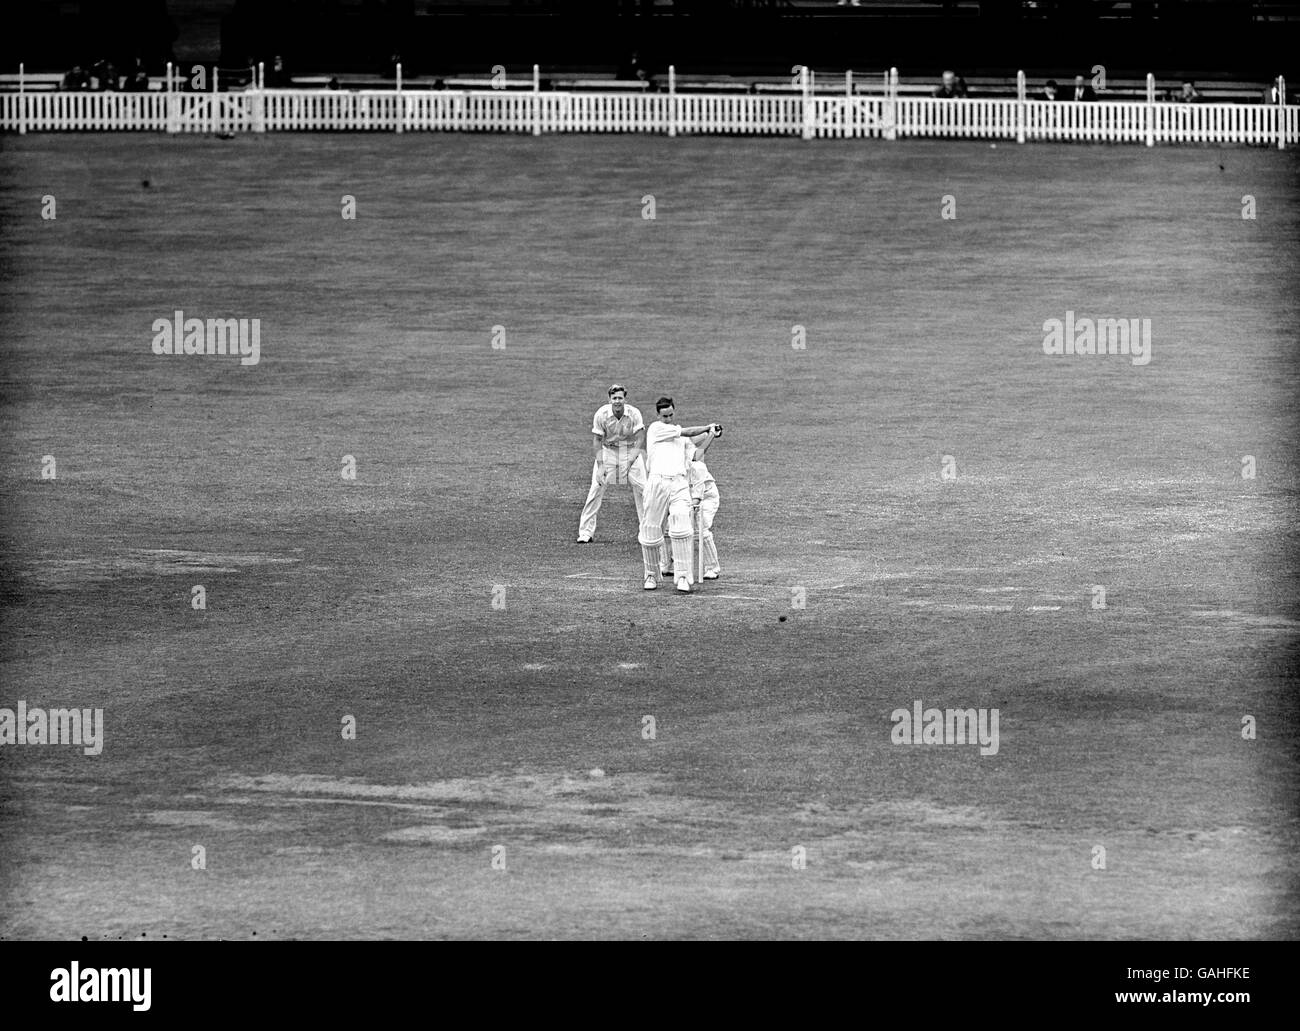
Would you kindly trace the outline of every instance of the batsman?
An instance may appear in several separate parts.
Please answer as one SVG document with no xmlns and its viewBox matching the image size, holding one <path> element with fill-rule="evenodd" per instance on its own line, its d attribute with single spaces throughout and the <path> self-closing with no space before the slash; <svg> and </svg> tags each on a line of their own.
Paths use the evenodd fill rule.
<svg viewBox="0 0 1300 1031">
<path fill-rule="evenodd" d="M 672 397 L 662 396 L 655 402 L 658 420 L 647 428 L 645 437 L 648 471 L 639 541 L 643 552 L 644 586 L 646 590 L 657 589 L 660 551 L 663 541 L 663 523 L 667 514 L 676 589 L 684 594 L 691 591 L 692 504 L 687 461 L 687 444 L 699 445 L 722 433 L 722 425 L 715 423 L 697 426 L 683 427 L 675 424 L 675 406 Z"/>
</svg>

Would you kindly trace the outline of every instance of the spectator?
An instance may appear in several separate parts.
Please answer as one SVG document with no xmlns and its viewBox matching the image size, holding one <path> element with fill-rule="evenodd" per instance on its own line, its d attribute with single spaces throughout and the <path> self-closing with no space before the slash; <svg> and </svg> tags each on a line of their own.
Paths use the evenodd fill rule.
<svg viewBox="0 0 1300 1031">
<path fill-rule="evenodd" d="M 88 90 L 90 86 L 90 77 L 79 64 L 68 71 L 63 78 L 62 86 L 63 90 Z"/>
<path fill-rule="evenodd" d="M 327 84 L 327 89 L 336 91 L 340 89 L 340 83 L 337 77 L 335 76 L 330 78 Z"/>
<path fill-rule="evenodd" d="M 148 72 L 141 58 L 136 57 L 131 71 L 127 77 L 124 89 L 133 92 L 148 92 L 150 85 Z"/>
<path fill-rule="evenodd" d="M 628 58 L 618 69 L 617 76 L 618 80 L 633 80 L 648 81 L 648 71 L 643 64 L 637 51 L 632 51 Z"/>
<path fill-rule="evenodd" d="M 1056 101 L 1058 98 L 1059 86 L 1055 79 L 1049 79 L 1045 84 L 1039 99 L 1050 101 Z"/>
<path fill-rule="evenodd" d="M 92 66 L 90 74 L 91 78 L 90 88 L 103 91 L 116 91 L 118 87 L 118 78 L 114 66 L 106 59 L 102 58 Z"/>
<path fill-rule="evenodd" d="M 1183 81 L 1180 94 L 1176 96 L 1175 101 L 1183 103 L 1192 103 L 1197 102 L 1201 99 L 1193 80 L 1188 79 Z"/>
<path fill-rule="evenodd" d="M 274 55 L 271 72 L 267 77 L 267 85 L 273 88 L 288 88 L 292 86 L 292 81 L 285 69 L 284 61 L 281 55 Z"/>
<path fill-rule="evenodd" d="M 617 80 L 636 80 L 643 84 L 647 92 L 655 92 L 657 88 L 654 78 L 647 65 L 641 58 L 638 51 L 632 51 L 627 60 L 618 67 L 616 74 Z"/>
<path fill-rule="evenodd" d="M 1091 86 L 1086 81 L 1084 75 L 1075 75 L 1074 84 L 1072 90 L 1070 90 L 1066 99 L 1077 101 L 1092 101 L 1096 100 L 1096 95 Z"/>
<path fill-rule="evenodd" d="M 942 83 L 934 89 L 933 94 L 934 98 L 951 99 L 958 98 L 965 95 L 965 84 L 963 79 L 959 79 L 953 71 L 945 70 L 942 74 Z"/>
</svg>

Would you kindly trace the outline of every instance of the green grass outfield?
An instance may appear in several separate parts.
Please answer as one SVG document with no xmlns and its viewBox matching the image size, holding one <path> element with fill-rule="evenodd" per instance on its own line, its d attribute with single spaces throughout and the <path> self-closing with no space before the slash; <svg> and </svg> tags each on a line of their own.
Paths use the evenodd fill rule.
<svg viewBox="0 0 1300 1031">
<path fill-rule="evenodd" d="M 0 747 L 0 934 L 7 938 L 430 937 L 1292 938 L 1297 932 L 1297 356 L 1300 160 L 1289 150 L 609 137 L 410 136 L 31 136 L 0 139 L 0 483 L 3 520 L 0 705 L 102 707 L 104 748 Z M 708 456 L 724 501 L 715 527 L 725 576 L 688 597 L 642 590 L 634 513 L 625 487 L 608 496 L 593 546 L 573 544 L 590 473 L 589 421 L 614 379 L 651 418 L 656 395 L 672 393 L 683 421 L 727 424 Z M 152 354 L 153 320 L 186 316 L 261 318 L 261 361 Z M 1070 310 L 1081 317 L 1150 318 L 1153 358 L 1045 356 L 1042 324 Z M 925 706 L 999 709 L 1000 749 L 891 744 L 891 712 Z"/>
</svg>

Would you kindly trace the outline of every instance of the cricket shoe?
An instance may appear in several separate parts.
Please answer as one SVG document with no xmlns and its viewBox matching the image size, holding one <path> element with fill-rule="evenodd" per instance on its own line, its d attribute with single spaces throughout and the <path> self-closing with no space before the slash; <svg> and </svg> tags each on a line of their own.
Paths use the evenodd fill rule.
<svg viewBox="0 0 1300 1031">
<path fill-rule="evenodd" d="M 661 576 L 665 578 L 673 578 L 674 571 L 671 567 L 666 569 L 661 567 L 660 572 Z"/>
<path fill-rule="evenodd" d="M 720 570 L 709 570 L 704 572 L 703 577 L 704 580 L 715 580 L 719 578 Z"/>
<path fill-rule="evenodd" d="M 691 593 L 691 588 L 690 583 L 687 577 L 679 577 L 676 581 L 676 588 L 679 592 L 686 593 Z"/>
<path fill-rule="evenodd" d="M 584 544 L 591 543 L 591 538 L 579 536 L 577 539 L 576 543 L 580 544 Z"/>
<path fill-rule="evenodd" d="M 643 586 L 645 590 L 653 590 L 657 588 L 657 580 L 652 574 L 645 577 Z"/>
</svg>

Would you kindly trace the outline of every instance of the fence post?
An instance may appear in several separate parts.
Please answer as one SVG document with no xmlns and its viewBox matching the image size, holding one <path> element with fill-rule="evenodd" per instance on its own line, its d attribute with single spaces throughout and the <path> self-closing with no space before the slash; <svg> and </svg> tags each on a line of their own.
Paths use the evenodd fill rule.
<svg viewBox="0 0 1300 1031">
<path fill-rule="evenodd" d="M 1027 111 L 1026 106 L 1026 77 L 1024 71 L 1020 70 L 1017 74 L 1017 140 L 1018 144 L 1024 144 L 1026 140 L 1025 124 Z"/>
<path fill-rule="evenodd" d="M 852 73 L 851 69 L 846 69 L 845 76 L 845 98 L 844 113 L 842 121 L 842 131 L 846 137 L 857 138 L 859 131 L 859 125 L 852 102 L 853 90 Z"/>
<path fill-rule="evenodd" d="M 669 137 L 675 137 L 678 131 L 679 111 L 676 89 L 675 65 L 669 65 L 669 113 L 670 117 L 669 128 Z"/>
<path fill-rule="evenodd" d="M 541 136 L 540 111 L 540 71 L 538 63 L 533 65 L 533 120 L 533 136 Z"/>
<path fill-rule="evenodd" d="M 404 131 L 405 112 L 402 91 L 402 66 L 400 61 L 396 66 L 396 124 L 395 131 L 400 134 Z"/>
<path fill-rule="evenodd" d="M 1146 90 L 1147 94 L 1146 107 L 1146 145 L 1151 148 L 1154 144 L 1154 125 L 1156 112 L 1155 105 L 1155 78 L 1153 73 L 1148 73 L 1146 80 Z"/>
<path fill-rule="evenodd" d="M 258 85 L 257 68 L 251 69 L 253 86 L 250 112 L 252 123 L 251 127 L 253 132 L 262 133 L 266 132 L 265 121 L 265 95 Z M 244 95 L 248 95 L 248 90 Z"/>
<path fill-rule="evenodd" d="M 886 140 L 897 140 L 896 104 L 898 80 L 898 69 L 892 66 L 886 74 L 886 98 L 884 112 L 885 129 L 884 134 Z"/>
<path fill-rule="evenodd" d="M 888 109 L 889 85 L 889 74 L 887 69 L 882 74 L 883 85 L 882 100 L 878 127 L 883 138 L 889 138 L 887 124 L 890 113 Z"/>
<path fill-rule="evenodd" d="M 810 93 L 811 82 L 809 69 L 807 65 L 803 63 L 800 67 L 800 73 L 803 104 L 803 139 L 810 140 L 814 135 L 814 114 L 812 100 Z"/>
<path fill-rule="evenodd" d="M 170 61 L 166 64 L 165 103 L 165 111 L 166 133 L 173 134 L 177 132 L 173 76 L 173 67 Z"/>
<path fill-rule="evenodd" d="M 211 116 L 210 131 L 214 134 L 221 133 L 220 116 L 219 83 L 219 71 L 218 67 L 215 63 L 213 66 L 213 98 L 211 104 Z"/>
<path fill-rule="evenodd" d="M 27 114 L 26 99 L 24 77 L 24 64 L 20 62 L 19 69 L 19 135 L 25 135 L 27 131 Z"/>
<path fill-rule="evenodd" d="M 1279 75 L 1277 79 L 1278 107 L 1278 150 L 1285 149 L 1286 127 L 1286 84 L 1284 76 Z"/>
</svg>

